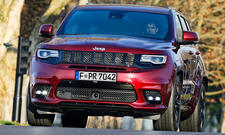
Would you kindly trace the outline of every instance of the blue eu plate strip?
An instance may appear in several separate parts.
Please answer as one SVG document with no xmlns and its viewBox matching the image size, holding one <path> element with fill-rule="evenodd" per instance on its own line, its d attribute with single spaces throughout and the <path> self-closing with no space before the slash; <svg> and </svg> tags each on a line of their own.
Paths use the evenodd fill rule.
<svg viewBox="0 0 225 135">
<path fill-rule="evenodd" d="M 76 71 L 75 74 L 75 80 L 79 80 L 79 71 Z"/>
</svg>

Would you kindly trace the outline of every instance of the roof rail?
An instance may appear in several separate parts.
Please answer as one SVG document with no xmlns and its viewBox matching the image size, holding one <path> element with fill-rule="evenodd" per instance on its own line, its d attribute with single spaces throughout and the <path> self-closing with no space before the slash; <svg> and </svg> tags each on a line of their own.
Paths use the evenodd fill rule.
<svg viewBox="0 0 225 135">
<path fill-rule="evenodd" d="M 172 10 L 172 8 L 168 6 L 164 7 L 167 8 L 171 10 Z"/>
<path fill-rule="evenodd" d="M 89 2 L 85 5 L 97 5 L 94 3 L 89 3 Z"/>
<path fill-rule="evenodd" d="M 167 6 L 168 10 L 169 8 L 169 13 L 172 14 L 173 9 L 172 8 Z"/>
</svg>

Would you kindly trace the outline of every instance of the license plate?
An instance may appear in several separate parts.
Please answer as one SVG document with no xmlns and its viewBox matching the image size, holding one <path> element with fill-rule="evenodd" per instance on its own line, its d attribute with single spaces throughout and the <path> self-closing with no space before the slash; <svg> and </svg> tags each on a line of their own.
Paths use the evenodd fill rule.
<svg viewBox="0 0 225 135">
<path fill-rule="evenodd" d="M 117 74 L 116 73 L 102 72 L 92 72 L 80 71 L 76 71 L 75 76 L 75 80 L 79 80 L 94 81 L 101 81 L 112 82 L 116 82 L 117 78 Z"/>
</svg>

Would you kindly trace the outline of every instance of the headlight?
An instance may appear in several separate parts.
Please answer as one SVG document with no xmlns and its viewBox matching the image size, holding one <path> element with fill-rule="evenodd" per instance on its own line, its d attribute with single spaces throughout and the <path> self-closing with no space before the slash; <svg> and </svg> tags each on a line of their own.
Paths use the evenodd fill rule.
<svg viewBox="0 0 225 135">
<path fill-rule="evenodd" d="M 57 50 L 52 50 L 42 49 L 38 49 L 37 56 L 38 58 L 45 59 L 52 57 L 53 58 L 58 58 L 59 56 L 59 51 Z"/>
<path fill-rule="evenodd" d="M 141 62 L 147 62 L 145 63 L 150 62 L 154 64 L 165 64 L 167 59 L 167 56 L 163 55 L 141 55 L 140 63 Z"/>
</svg>

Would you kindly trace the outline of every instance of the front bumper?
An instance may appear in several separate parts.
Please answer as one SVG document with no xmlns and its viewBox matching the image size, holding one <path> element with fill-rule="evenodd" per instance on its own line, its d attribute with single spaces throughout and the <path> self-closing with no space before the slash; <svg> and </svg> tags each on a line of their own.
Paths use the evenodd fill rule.
<svg viewBox="0 0 225 135">
<path fill-rule="evenodd" d="M 79 100 L 61 99 L 56 96 L 56 91 L 58 86 L 61 81 L 66 80 L 75 80 L 75 72 L 79 69 L 74 69 L 68 68 L 68 64 L 60 64 L 56 65 L 48 64 L 40 62 L 33 60 L 31 70 L 31 75 L 30 77 L 32 90 L 31 99 L 32 103 L 42 110 L 58 112 L 62 112 L 68 110 L 83 110 L 87 111 L 92 115 L 114 115 L 112 116 L 123 115 L 121 116 L 128 115 L 136 116 L 143 115 L 152 115 L 162 113 L 166 110 L 169 102 L 172 86 L 174 74 L 175 70 L 173 66 L 166 65 L 162 68 L 154 69 L 146 69 L 136 70 L 127 69 L 127 71 L 117 71 L 117 82 L 126 83 L 131 84 L 134 88 L 136 92 L 137 96 L 137 100 L 131 103 L 117 102 L 91 101 Z M 154 90 L 159 91 L 162 97 L 162 103 L 158 105 L 153 105 L 148 103 L 145 98 L 143 91 L 146 90 Z M 51 85 L 50 92 L 48 97 L 44 99 L 34 98 L 34 89 L 37 84 L 46 84 Z M 82 69 L 82 71 L 92 71 L 101 72 L 101 69 L 98 70 L 94 69 Z"/>
</svg>

